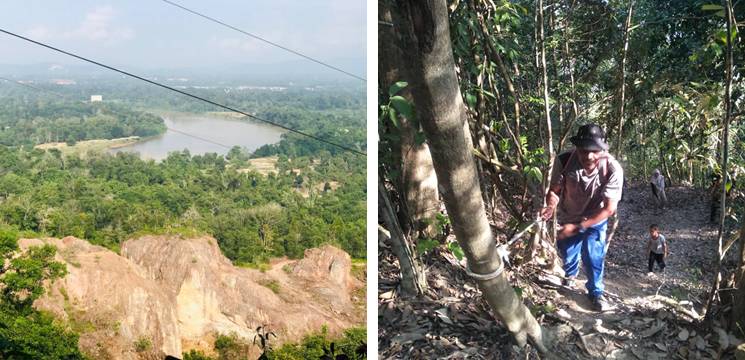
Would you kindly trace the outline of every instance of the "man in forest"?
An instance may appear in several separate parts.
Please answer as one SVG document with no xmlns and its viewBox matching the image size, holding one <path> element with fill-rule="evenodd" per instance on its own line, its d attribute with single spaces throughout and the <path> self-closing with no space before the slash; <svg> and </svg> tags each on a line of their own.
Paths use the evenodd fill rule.
<svg viewBox="0 0 745 360">
<path fill-rule="evenodd" d="M 607 152 L 608 147 L 603 130 L 595 124 L 580 126 L 576 135 L 569 139 L 576 148 L 558 156 L 553 166 L 549 191 L 546 197 L 546 207 L 541 210 L 544 219 L 549 220 L 558 207 L 557 220 L 560 227 L 557 240 L 557 246 L 564 265 L 565 276 L 563 284 L 573 288 L 579 269 L 579 261 L 581 256 L 587 279 L 586 288 L 595 310 L 604 311 L 608 308 L 603 296 L 604 287 L 603 282 L 607 219 L 616 212 L 618 202 L 622 196 L 623 171 L 618 161 Z"/>
<path fill-rule="evenodd" d="M 650 184 L 657 207 L 658 208 L 664 209 L 667 202 L 665 191 L 665 178 L 661 175 L 659 170 L 655 169 L 651 178 L 650 179 Z"/>
<path fill-rule="evenodd" d="M 718 212 L 721 206 L 721 176 L 716 173 L 712 175 L 712 182 L 708 191 L 711 199 L 710 205 L 710 223 L 716 223 L 718 219 Z"/>
</svg>

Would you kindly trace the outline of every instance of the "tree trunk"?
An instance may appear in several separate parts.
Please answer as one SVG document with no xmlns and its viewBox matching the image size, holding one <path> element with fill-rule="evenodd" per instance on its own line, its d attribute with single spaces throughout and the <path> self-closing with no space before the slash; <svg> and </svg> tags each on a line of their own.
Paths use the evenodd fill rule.
<svg viewBox="0 0 745 360">
<path fill-rule="evenodd" d="M 471 271 L 477 274 L 490 274 L 503 267 L 487 220 L 475 167 L 470 136 L 466 133 L 467 129 L 465 109 L 457 81 L 450 39 L 447 8 L 445 0 L 432 0 L 424 1 L 406 0 L 399 2 L 401 18 L 395 17 L 394 25 L 401 34 L 406 61 L 413 84 L 412 90 L 416 106 L 427 138 L 446 207 L 457 239 L 465 254 Z M 504 272 L 489 280 L 478 280 L 479 287 L 496 316 L 502 320 L 521 347 L 529 341 L 543 351 L 541 327 L 526 307 L 522 304 L 509 283 L 506 274 Z"/>
<path fill-rule="evenodd" d="M 616 148 L 616 157 L 621 161 L 623 138 L 623 127 L 625 112 L 625 93 L 626 71 L 626 64 L 627 56 L 632 15 L 633 11 L 634 1 L 632 0 L 629 5 L 627 18 L 625 23 L 624 38 L 624 43 L 622 52 L 620 84 L 619 115 L 619 124 Z"/>
<path fill-rule="evenodd" d="M 718 256 L 717 269 L 712 287 L 708 297 L 705 312 L 707 319 L 711 319 L 710 311 L 717 293 L 721 279 L 721 271 L 724 254 L 723 253 L 723 246 L 724 226 L 726 215 L 726 199 L 727 191 L 726 186 L 728 182 L 728 171 L 729 133 L 729 125 L 731 113 L 732 97 L 731 89 L 733 60 L 731 38 L 732 8 L 729 0 L 722 0 L 727 11 L 726 34 L 727 53 L 726 54 L 726 69 L 725 106 L 724 129 L 722 137 L 722 163 L 721 165 L 722 173 L 720 205 L 720 217 L 718 233 Z"/>
<path fill-rule="evenodd" d="M 564 123 L 564 106 L 562 92 L 559 86 L 557 84 L 555 91 L 556 106 L 558 115 L 557 120 L 559 134 L 559 138 L 561 135 L 561 130 Z M 559 84 L 562 80 L 559 69 L 560 63 L 559 58 L 557 55 L 558 47 L 554 46 L 551 51 L 553 72 L 557 82 Z M 553 10 L 549 12 L 549 31 L 551 34 L 556 33 L 555 13 Z M 556 153 L 560 152 L 562 148 L 557 148 Z"/>
<path fill-rule="evenodd" d="M 538 0 L 538 21 L 537 28 L 540 45 L 540 63 L 542 71 L 543 95 L 546 132 L 545 146 L 548 153 L 548 164 L 547 169 L 552 169 L 554 158 L 554 153 L 552 127 L 550 112 L 548 81 L 545 51 L 545 40 L 543 22 L 544 24 L 543 7 L 543 0 Z M 544 183 L 542 197 L 545 205 L 545 195 L 548 191 L 550 181 L 548 171 L 544 176 Z"/>
<path fill-rule="evenodd" d="M 549 85 L 547 72 L 545 39 L 544 28 L 544 11 L 543 0 L 537 1 L 537 30 L 540 49 L 540 65 L 542 72 L 542 78 L 545 121 L 546 130 L 544 146 L 548 154 L 548 163 L 546 169 L 552 169 L 555 158 L 553 143 L 553 137 L 549 98 Z M 540 194 L 534 194 L 536 208 L 540 208 L 546 205 L 545 199 L 550 187 L 550 170 L 543 173 L 542 186 Z M 532 259 L 540 244 L 540 239 L 541 231 L 536 231 L 535 235 L 531 244 L 531 251 L 530 256 Z"/>
<path fill-rule="evenodd" d="M 564 144 L 569 133 L 570 133 L 572 126 L 576 121 L 579 116 L 579 110 L 577 102 L 577 96 L 574 72 L 574 60 L 570 52 L 569 43 L 569 25 L 570 21 L 567 19 L 564 25 L 564 57 L 570 81 L 570 93 L 572 105 L 572 116 L 571 121 L 567 121 L 567 124 L 562 127 L 562 131 L 559 139 L 558 150 L 560 151 L 564 148 Z M 567 17 L 572 15 L 574 3 L 570 8 Z"/>
<path fill-rule="evenodd" d="M 738 256 L 739 260 L 738 264 L 739 266 L 735 273 L 735 287 L 736 289 L 733 295 L 733 304 L 745 304 L 745 221 L 742 221 L 739 237 L 739 249 Z M 733 306 L 732 322 L 730 328 L 733 332 L 738 329 L 745 329 L 745 306 Z"/>
<path fill-rule="evenodd" d="M 400 161 L 401 180 L 398 184 L 399 192 L 405 200 L 407 219 L 411 221 L 410 225 L 416 236 L 423 235 L 430 238 L 437 237 L 436 217 L 439 209 L 439 196 L 437 188 L 437 181 L 427 143 L 417 144 L 415 135 L 419 132 L 420 127 L 416 119 L 409 119 L 404 116 L 399 116 L 400 142 L 396 159 Z M 379 25 L 379 68 L 381 87 L 385 91 L 396 82 L 408 79 L 405 70 L 400 67 L 403 62 L 401 50 L 395 40 L 397 35 L 391 26 L 385 25 Z M 383 0 L 379 2 L 379 12 L 383 21 L 387 23 L 392 23 L 392 17 L 390 5 L 387 1 Z M 398 93 L 411 102 L 412 100 L 410 85 Z"/>
<path fill-rule="evenodd" d="M 380 179 L 378 182 L 378 199 L 379 207 L 378 211 L 379 215 L 383 219 L 390 234 L 390 238 L 394 254 L 398 257 L 401 274 L 401 294 L 404 296 L 415 296 L 424 293 L 427 287 L 426 276 L 423 267 L 415 256 L 412 246 L 410 245 L 401 229 L 385 188 Z"/>
</svg>

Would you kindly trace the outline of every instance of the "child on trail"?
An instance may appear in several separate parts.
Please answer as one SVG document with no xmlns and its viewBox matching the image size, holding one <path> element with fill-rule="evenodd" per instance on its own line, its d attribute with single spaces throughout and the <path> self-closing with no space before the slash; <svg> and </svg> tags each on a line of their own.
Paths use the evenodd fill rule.
<svg viewBox="0 0 745 360">
<path fill-rule="evenodd" d="M 647 251 L 649 255 L 648 266 L 648 276 L 652 276 L 653 272 L 654 263 L 657 263 L 661 272 L 664 272 L 665 266 L 665 258 L 667 257 L 668 249 L 665 237 L 659 233 L 659 229 L 657 224 L 652 224 L 649 229 L 650 235 L 647 245 Z"/>
</svg>

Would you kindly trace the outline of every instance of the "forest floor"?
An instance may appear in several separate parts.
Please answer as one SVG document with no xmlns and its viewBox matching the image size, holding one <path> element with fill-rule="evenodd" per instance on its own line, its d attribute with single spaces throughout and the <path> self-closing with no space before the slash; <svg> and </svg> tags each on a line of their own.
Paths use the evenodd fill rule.
<svg viewBox="0 0 745 360">
<path fill-rule="evenodd" d="M 701 325 L 700 318 L 715 270 L 717 227 L 708 223 L 709 199 L 699 190 L 682 187 L 667 189 L 669 205 L 664 211 L 654 209 L 650 191 L 645 187 L 630 187 L 619 206 L 620 224 L 606 256 L 605 275 L 606 297 L 613 309 L 603 313 L 593 311 L 587 298 L 583 270 L 575 290 L 560 286 L 561 270 L 533 263 L 527 263 L 510 268 L 510 281 L 544 328 L 544 336 L 551 353 L 541 358 L 534 349 L 526 351 L 516 348 L 505 328 L 495 322 L 474 281 L 466 275 L 462 265 L 449 251 L 438 248 L 424 256 L 429 288 L 426 294 L 413 299 L 399 297 L 397 290 L 399 273 L 397 260 L 387 245 L 380 242 L 379 315 L 379 346 L 381 358 L 516 359 L 558 358 L 563 359 L 705 359 L 734 358 L 734 347 L 742 343 L 745 333 L 731 334 L 716 320 L 708 328 Z M 648 228 L 651 223 L 658 224 L 670 247 L 665 272 L 648 275 L 646 245 L 649 235 Z M 512 252 L 513 260 L 520 249 L 516 245 Z"/>
</svg>

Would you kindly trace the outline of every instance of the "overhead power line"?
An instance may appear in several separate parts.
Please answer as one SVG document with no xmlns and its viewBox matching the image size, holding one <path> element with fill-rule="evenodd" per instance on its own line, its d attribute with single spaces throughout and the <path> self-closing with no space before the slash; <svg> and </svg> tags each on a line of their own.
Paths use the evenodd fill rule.
<svg viewBox="0 0 745 360">
<path fill-rule="evenodd" d="M 160 0 L 166 3 L 211 21 L 219 24 L 248 36 L 266 43 L 284 50 L 334 70 L 355 78 L 366 82 L 366 78 L 354 74 L 346 71 L 322 61 L 303 54 L 299 52 L 263 38 L 257 35 L 250 33 L 214 18 L 196 11 L 192 10 L 172 1 L 166 0 Z"/>
<path fill-rule="evenodd" d="M 240 110 L 213 101 L 169 86 L 158 82 L 147 79 L 143 77 L 87 58 L 52 46 L 0 28 L 0 32 L 4 33 L 49 49 L 99 66 L 125 75 L 181 94 L 210 104 L 230 111 L 242 114 L 248 117 L 286 130 L 318 141 L 365 157 L 366 153 L 348 147 L 319 137 L 311 134 L 285 126 L 269 120 L 263 119 Z"/>
</svg>

